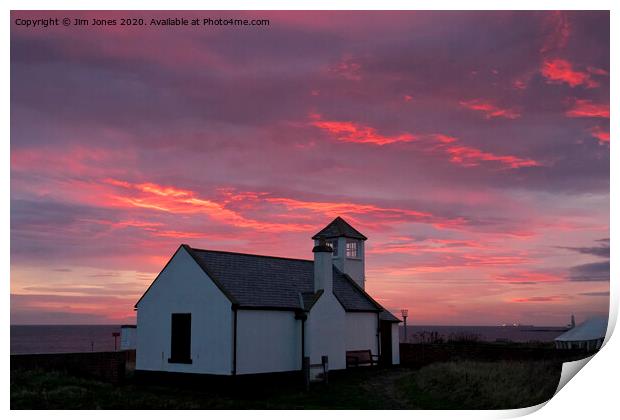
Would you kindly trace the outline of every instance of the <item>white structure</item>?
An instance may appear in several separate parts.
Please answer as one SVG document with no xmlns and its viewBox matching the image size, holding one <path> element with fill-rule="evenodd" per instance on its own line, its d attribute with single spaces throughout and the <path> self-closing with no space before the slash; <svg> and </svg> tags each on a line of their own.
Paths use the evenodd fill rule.
<svg viewBox="0 0 620 420">
<path fill-rule="evenodd" d="M 136 349 L 137 333 L 136 325 L 121 325 L 120 342 L 120 350 L 125 350 Z"/>
<path fill-rule="evenodd" d="M 555 339 L 556 348 L 561 349 L 583 349 L 588 351 L 600 349 L 604 340 L 607 328 L 608 318 L 606 317 L 594 317 L 567 331 Z"/>
<path fill-rule="evenodd" d="M 303 357 L 309 357 L 311 364 L 321 363 L 321 356 L 328 356 L 330 370 L 346 368 L 347 351 L 369 351 L 385 364 L 399 364 L 398 319 L 388 312 L 364 291 L 364 242 L 367 238 L 339 217 L 314 236 L 313 260 L 306 260 L 195 249 L 185 245 L 181 246 L 137 303 L 137 343 L 136 370 L 232 375 L 295 371 L 301 369 Z"/>
</svg>

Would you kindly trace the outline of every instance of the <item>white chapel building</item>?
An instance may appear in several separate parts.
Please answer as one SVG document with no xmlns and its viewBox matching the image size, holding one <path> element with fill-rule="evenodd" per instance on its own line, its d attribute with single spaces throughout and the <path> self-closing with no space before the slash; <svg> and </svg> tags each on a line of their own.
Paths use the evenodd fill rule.
<svg viewBox="0 0 620 420">
<path fill-rule="evenodd" d="M 365 237 L 339 216 L 314 236 L 313 260 L 309 260 L 198 249 L 182 244 L 134 307 L 137 311 L 136 370 L 224 375 L 238 375 L 297 371 L 301 370 L 304 357 L 309 357 L 311 364 L 321 363 L 322 356 L 328 356 L 330 370 L 346 369 L 348 354 L 368 353 L 379 358 L 380 364 L 399 364 L 399 348 L 398 319 L 365 292 Z"/>
</svg>

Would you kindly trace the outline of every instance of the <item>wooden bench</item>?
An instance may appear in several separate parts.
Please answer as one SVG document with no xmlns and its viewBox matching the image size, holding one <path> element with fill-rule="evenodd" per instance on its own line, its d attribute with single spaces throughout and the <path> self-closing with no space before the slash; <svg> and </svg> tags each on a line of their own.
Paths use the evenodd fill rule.
<svg viewBox="0 0 620 420">
<path fill-rule="evenodd" d="M 378 363 L 379 356 L 372 354 L 370 349 L 366 350 L 346 351 L 346 363 L 347 367 L 372 366 L 377 365 Z"/>
</svg>

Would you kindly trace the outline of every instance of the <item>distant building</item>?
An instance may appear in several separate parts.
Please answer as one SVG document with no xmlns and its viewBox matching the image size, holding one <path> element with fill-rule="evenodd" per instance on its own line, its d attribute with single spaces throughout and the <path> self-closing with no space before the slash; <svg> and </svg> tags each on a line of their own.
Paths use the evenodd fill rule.
<svg viewBox="0 0 620 420">
<path fill-rule="evenodd" d="M 136 330 L 136 325 L 121 325 L 120 342 L 120 349 L 125 350 L 136 349 L 136 343 L 137 337 Z"/>
<path fill-rule="evenodd" d="M 567 331 L 555 339 L 555 344 L 557 349 L 583 349 L 588 351 L 600 349 L 604 340 L 607 329 L 608 317 L 594 317 Z M 574 317 L 572 321 L 574 322 Z"/>
<path fill-rule="evenodd" d="M 311 364 L 321 363 L 322 356 L 328 356 L 330 370 L 347 368 L 347 352 L 368 352 L 379 357 L 383 364 L 399 364 L 398 320 L 365 292 L 365 264 L 364 243 L 367 238 L 339 217 L 314 236 L 314 260 L 308 260 L 197 249 L 182 244 L 171 259 L 137 303 L 137 343 L 136 370 L 233 375 L 291 371 L 301 370 L 303 357 L 309 357 Z"/>
</svg>

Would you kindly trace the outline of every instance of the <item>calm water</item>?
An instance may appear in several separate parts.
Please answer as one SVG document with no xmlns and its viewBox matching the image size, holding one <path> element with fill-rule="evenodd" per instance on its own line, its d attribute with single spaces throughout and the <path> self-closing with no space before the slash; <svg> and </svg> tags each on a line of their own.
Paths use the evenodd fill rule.
<svg viewBox="0 0 620 420">
<path fill-rule="evenodd" d="M 11 325 L 10 329 L 11 339 L 11 354 L 56 353 L 85 352 L 96 351 L 114 351 L 114 341 L 113 332 L 120 332 L 120 325 L 65 325 L 15 326 Z M 120 346 L 120 336 L 117 342 Z"/>
<path fill-rule="evenodd" d="M 11 326 L 11 354 L 52 353 L 86 352 L 95 351 L 114 351 L 114 343 L 113 332 L 120 332 L 120 325 L 63 325 L 47 326 Z M 552 341 L 566 329 L 558 327 L 528 327 L 462 326 L 427 326 L 411 325 L 407 327 L 410 342 L 419 342 L 423 333 L 436 332 L 445 339 L 453 335 L 476 335 L 480 340 L 489 341 L 512 341 L 517 342 L 540 341 Z M 404 337 L 404 329 L 401 325 L 401 337 Z"/>
</svg>

